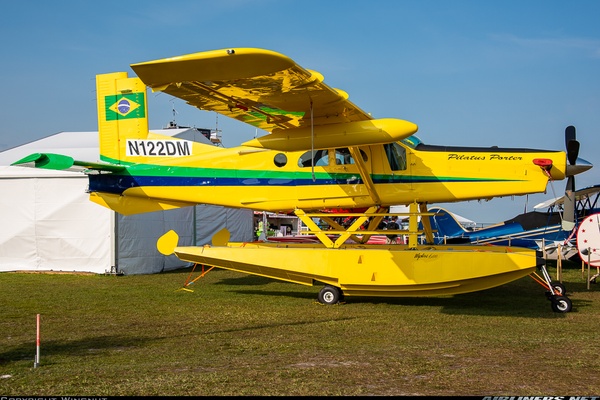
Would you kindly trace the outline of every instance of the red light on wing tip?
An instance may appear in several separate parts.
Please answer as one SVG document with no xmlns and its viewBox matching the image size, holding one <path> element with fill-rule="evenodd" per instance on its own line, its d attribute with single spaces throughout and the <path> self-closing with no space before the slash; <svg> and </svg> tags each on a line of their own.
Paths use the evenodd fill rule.
<svg viewBox="0 0 600 400">
<path fill-rule="evenodd" d="M 553 163 L 551 159 L 539 158 L 537 158 L 533 160 L 533 162 L 534 164 L 539 166 L 542 168 L 546 169 L 550 169 L 551 168 Z"/>
</svg>

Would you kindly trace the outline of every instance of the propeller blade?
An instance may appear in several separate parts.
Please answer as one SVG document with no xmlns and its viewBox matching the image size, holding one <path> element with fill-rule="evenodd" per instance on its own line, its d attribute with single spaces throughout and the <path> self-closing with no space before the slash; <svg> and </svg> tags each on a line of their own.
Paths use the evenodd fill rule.
<svg viewBox="0 0 600 400">
<path fill-rule="evenodd" d="M 576 130 L 574 126 L 570 125 L 565 130 L 565 144 L 567 151 L 567 157 L 570 165 L 574 165 L 577 159 L 579 151 L 579 143 L 576 139 Z"/>
<path fill-rule="evenodd" d="M 570 231 L 574 228 L 575 224 L 575 180 L 573 176 L 569 176 L 567 180 L 565 191 L 563 207 L 562 229 Z"/>
<path fill-rule="evenodd" d="M 567 183 L 565 188 L 565 192 L 569 191 L 571 192 L 575 192 L 575 180 L 574 176 L 569 176 L 567 180 Z"/>
<path fill-rule="evenodd" d="M 571 231 L 575 226 L 576 218 L 575 195 L 575 179 L 573 174 L 569 175 L 568 176 L 564 197 L 562 227 L 563 230 Z M 577 162 L 580 144 L 576 139 L 576 130 L 574 126 L 568 126 L 565 130 L 565 140 L 567 157 L 569 165 L 567 169 L 571 166 L 577 167 Z"/>
<path fill-rule="evenodd" d="M 572 140 L 576 140 L 576 131 L 575 127 L 571 125 L 572 126 L 568 126 L 565 130 L 565 145 L 568 145 L 568 142 Z"/>
<path fill-rule="evenodd" d="M 576 140 L 572 140 L 567 143 L 567 155 L 568 161 L 570 165 L 575 165 L 577 160 L 580 146 L 580 143 Z"/>
</svg>

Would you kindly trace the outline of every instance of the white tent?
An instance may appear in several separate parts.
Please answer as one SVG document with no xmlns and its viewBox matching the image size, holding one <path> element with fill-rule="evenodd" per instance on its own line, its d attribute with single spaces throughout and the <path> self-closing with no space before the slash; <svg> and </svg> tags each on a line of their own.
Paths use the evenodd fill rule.
<svg viewBox="0 0 600 400">
<path fill-rule="evenodd" d="M 223 227 L 229 228 L 233 241 L 253 241 L 253 214 L 251 210 L 240 210 L 208 205 L 192 207 L 127 216 L 123 216 L 90 201 L 86 190 L 89 179 L 81 173 L 7 166 L 31 153 L 48 152 L 64 154 L 80 160 L 98 161 L 98 132 L 64 132 L 0 153 L 0 241 L 0 271 L 32 270 L 37 271 L 72 271 L 101 273 L 116 272 L 127 274 L 156 273 L 188 266 L 174 256 L 165 257 L 156 251 L 156 239 L 171 228 L 180 235 L 180 244 L 185 245 L 210 243 L 211 235 Z M 210 143 L 197 129 L 169 129 L 154 132 Z"/>
</svg>

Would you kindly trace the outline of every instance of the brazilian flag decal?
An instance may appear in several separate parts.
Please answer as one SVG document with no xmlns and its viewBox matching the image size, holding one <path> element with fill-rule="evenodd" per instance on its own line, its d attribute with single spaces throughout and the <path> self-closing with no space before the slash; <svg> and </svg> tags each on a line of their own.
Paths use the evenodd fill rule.
<svg viewBox="0 0 600 400">
<path fill-rule="evenodd" d="M 145 101 L 143 92 L 136 93 L 132 93 L 105 96 L 105 103 L 106 121 L 112 121 L 126 119 L 141 118 L 145 118 Z"/>
</svg>

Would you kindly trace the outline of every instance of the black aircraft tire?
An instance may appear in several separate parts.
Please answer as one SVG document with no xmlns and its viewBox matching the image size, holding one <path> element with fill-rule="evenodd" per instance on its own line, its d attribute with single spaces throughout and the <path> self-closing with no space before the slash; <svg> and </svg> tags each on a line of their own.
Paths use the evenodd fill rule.
<svg viewBox="0 0 600 400">
<path fill-rule="evenodd" d="M 556 312 L 564 313 L 569 312 L 572 310 L 572 304 L 571 300 L 567 297 L 565 296 L 561 296 L 557 295 L 550 298 L 551 302 L 551 306 L 553 311 Z"/>
<path fill-rule="evenodd" d="M 336 304 L 340 302 L 342 298 L 342 293 L 340 289 L 336 287 L 330 285 L 323 287 L 320 291 L 318 295 L 318 301 L 323 304 L 327 305 L 331 305 Z"/>
</svg>

